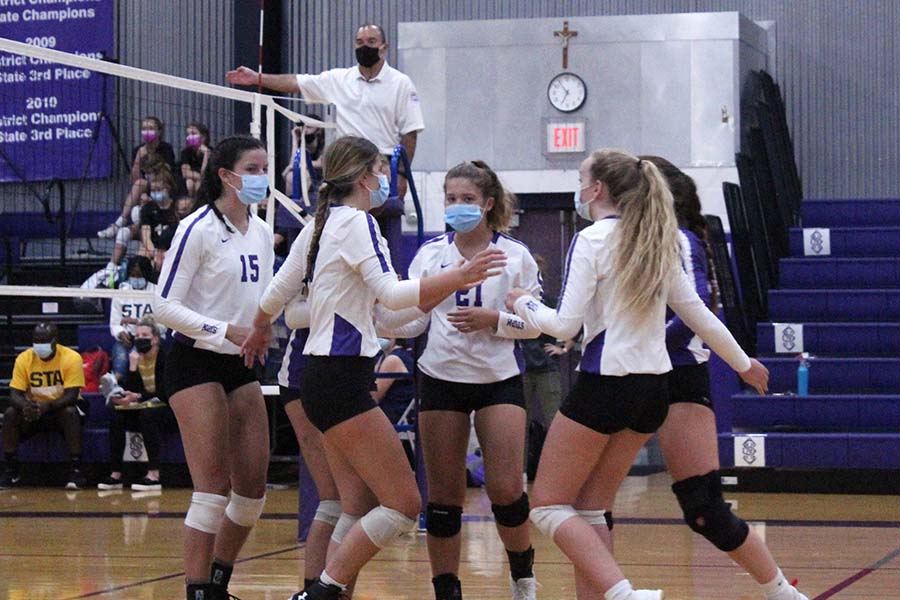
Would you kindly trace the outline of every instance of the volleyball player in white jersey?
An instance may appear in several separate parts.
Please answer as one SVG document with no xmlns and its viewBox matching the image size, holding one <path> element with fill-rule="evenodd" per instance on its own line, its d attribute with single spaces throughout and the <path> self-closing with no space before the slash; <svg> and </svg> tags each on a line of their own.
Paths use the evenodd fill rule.
<svg viewBox="0 0 900 600">
<path fill-rule="evenodd" d="M 537 264 L 524 244 L 505 234 L 514 210 L 514 200 L 485 162 L 464 162 L 449 170 L 444 182 L 446 223 L 454 230 L 421 246 L 410 267 L 411 277 L 433 275 L 485 249 L 500 248 L 509 259 L 501 275 L 473 289 L 451 295 L 418 320 L 421 334 L 430 320 L 428 343 L 418 364 L 422 377 L 419 423 L 428 480 L 427 537 L 436 600 L 461 600 L 461 583 L 458 577 L 461 543 L 462 506 L 466 491 L 466 454 L 472 413 L 485 464 L 485 486 L 509 560 L 512 597 L 516 600 L 535 599 L 536 581 L 532 570 L 534 557 L 528 530 L 529 503 L 522 482 L 526 417 L 520 365 L 514 339 L 537 337 L 540 331 L 504 309 L 505 296 L 511 288 L 524 288 L 538 298 L 542 294 Z M 375 314 L 380 323 L 392 319 L 380 308 Z"/>
<path fill-rule="evenodd" d="M 232 567 L 245 540 L 263 510 L 269 453 L 268 421 L 263 396 L 254 370 L 245 367 L 239 352 L 252 324 L 260 296 L 273 275 L 273 232 L 249 208 L 265 197 L 267 187 L 267 156 L 263 144 L 250 137 L 231 137 L 220 142 L 211 154 L 199 191 L 204 205 L 180 223 L 162 268 L 153 308 L 158 320 L 174 331 L 174 343 L 166 364 L 165 378 L 171 406 L 177 419 L 195 491 L 185 521 L 184 559 L 188 600 L 225 600 Z"/>
<path fill-rule="evenodd" d="M 557 311 L 544 306 L 523 289 L 511 292 L 507 301 L 526 322 L 562 339 L 569 339 L 584 325 L 584 349 L 576 382 L 550 427 L 533 489 L 531 518 L 538 528 L 552 539 L 607 600 L 656 600 L 662 598 L 661 590 L 633 590 L 592 524 L 604 516 L 594 512 L 579 513 L 576 509 L 593 476 L 608 462 L 632 461 L 638 450 L 666 419 L 668 391 L 665 374 L 672 369 L 665 345 L 665 307 L 666 303 L 747 381 L 761 392 L 767 387 L 768 373 L 760 363 L 746 356 L 720 321 L 706 307 L 678 263 L 678 230 L 668 186 L 655 165 L 621 151 L 605 150 L 595 152 L 581 164 L 577 211 L 596 222 L 575 236 L 567 260 L 567 271 Z"/>
<path fill-rule="evenodd" d="M 307 279 L 310 308 L 310 336 L 305 349 L 308 358 L 301 379 L 301 400 L 309 420 L 323 432 L 329 464 L 336 479 L 344 512 L 373 494 L 380 504 L 352 524 L 315 584 L 293 597 L 303 600 L 335 600 L 363 565 L 381 549 L 414 526 L 422 502 L 405 455 L 394 429 L 369 392 L 374 379 L 374 357 L 379 349 L 372 312 L 376 301 L 391 309 L 434 305 L 457 290 L 475 286 L 505 266 L 505 255 L 497 248 L 482 252 L 463 265 L 452 267 L 435 276 L 400 282 L 393 271 L 387 246 L 368 210 L 387 199 L 387 177 L 378 171 L 383 160 L 374 144 L 359 137 L 344 137 L 329 145 L 323 157 L 324 184 L 320 192 L 314 225 L 303 229 L 290 253 L 306 258 L 306 265 L 283 265 L 278 280 L 289 286 L 283 297 L 298 293 L 296 281 Z M 248 361 L 265 354 L 271 318 L 278 313 L 280 301 L 269 303 L 267 293 L 254 321 L 254 332 L 242 347 Z"/>
<path fill-rule="evenodd" d="M 658 432 L 658 438 L 667 467 L 675 482 L 672 487 L 689 526 L 744 568 L 761 587 L 768 600 L 809 600 L 786 580 L 761 537 L 731 511 L 722 494 L 719 469 L 716 421 L 710 397 L 708 360 L 710 352 L 680 318 L 667 311 L 666 342 L 673 368 L 668 377 L 669 401 L 668 416 Z M 660 156 L 641 157 L 654 163 L 666 179 L 674 198 L 674 207 L 680 230 L 681 263 L 701 298 L 711 307 L 717 307 L 715 273 L 706 244 L 706 228 L 695 183 L 688 175 Z M 623 462 L 619 464 L 607 463 L 590 482 L 597 486 L 590 491 L 584 490 L 582 496 L 589 503 L 575 508 L 581 510 L 605 510 L 610 522 L 615 493 L 632 465 Z M 582 573 L 576 572 L 576 583 L 578 600 L 598 600 L 603 595 L 591 587 Z M 605 524 L 598 526 L 602 537 L 610 535 L 610 529 Z"/>
</svg>

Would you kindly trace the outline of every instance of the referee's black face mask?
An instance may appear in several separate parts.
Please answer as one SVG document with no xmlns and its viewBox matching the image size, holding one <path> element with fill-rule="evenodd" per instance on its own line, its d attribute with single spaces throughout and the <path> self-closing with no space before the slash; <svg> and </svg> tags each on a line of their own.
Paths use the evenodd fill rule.
<svg viewBox="0 0 900 600">
<path fill-rule="evenodd" d="M 369 68 L 375 65 L 380 59 L 380 48 L 364 45 L 355 48 L 355 55 L 357 60 L 360 65 L 366 68 Z"/>
</svg>

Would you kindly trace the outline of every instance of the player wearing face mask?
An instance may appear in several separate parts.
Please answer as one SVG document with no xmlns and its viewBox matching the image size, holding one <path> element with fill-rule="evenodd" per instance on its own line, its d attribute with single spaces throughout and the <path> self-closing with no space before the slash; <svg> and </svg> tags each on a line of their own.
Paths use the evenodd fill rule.
<svg viewBox="0 0 900 600">
<path fill-rule="evenodd" d="M 433 306 L 428 314 L 416 310 L 392 312 L 376 306 L 376 320 L 386 329 L 402 327 L 402 335 L 412 337 L 420 334 L 429 326 L 428 344 L 418 364 L 422 377 L 419 423 L 428 479 L 429 501 L 427 508 L 428 546 L 436 600 L 456 600 L 463 597 L 459 574 L 462 510 L 466 487 L 465 462 L 470 429 L 470 416 L 474 411 L 475 427 L 485 459 L 486 488 L 509 561 L 511 597 L 515 600 L 535 599 L 536 582 L 533 570 L 534 554 L 528 531 L 529 502 L 522 485 L 525 426 L 524 394 L 521 375 L 524 366 L 516 352 L 515 339 L 537 337 L 539 331 L 503 307 L 507 291 L 521 286 L 540 298 L 541 284 L 537 265 L 527 246 L 505 234 L 514 209 L 512 196 L 505 190 L 490 167 L 479 160 L 454 166 L 445 178 L 445 221 L 452 231 L 421 246 L 409 269 L 411 278 L 439 273 L 485 249 L 503 249 L 509 260 L 499 275 L 468 291 L 461 291 Z"/>
</svg>

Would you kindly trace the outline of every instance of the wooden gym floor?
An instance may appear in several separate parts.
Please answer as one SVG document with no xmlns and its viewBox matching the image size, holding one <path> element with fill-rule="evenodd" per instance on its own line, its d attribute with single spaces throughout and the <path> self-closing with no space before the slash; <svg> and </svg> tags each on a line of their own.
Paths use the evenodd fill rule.
<svg viewBox="0 0 900 600">
<path fill-rule="evenodd" d="M 101 598 L 142 599 L 183 599 L 181 556 L 182 515 L 189 501 L 189 490 L 171 489 L 156 495 L 51 489 L 23 488 L 0 492 L 0 600 L 23 600 Z M 900 497 L 875 496 L 727 494 L 738 503 L 736 511 L 762 533 L 789 579 L 799 578 L 801 589 L 813 600 L 900 599 Z M 746 600 L 763 598 L 752 581 L 726 557 L 683 525 L 666 474 L 629 478 L 620 492 L 616 509 L 616 554 L 628 577 L 639 586 L 665 588 L 667 600 Z M 296 543 L 296 490 L 270 492 L 266 512 L 247 544 L 230 590 L 244 600 L 284 600 L 297 589 L 304 550 Z M 466 599 L 509 598 L 505 555 L 492 521 L 489 502 L 481 490 L 471 490 L 467 501 L 461 576 Z M 355 597 L 361 600 L 387 599 L 428 600 L 432 597 L 424 535 L 412 536 L 378 555 L 362 572 Z M 553 544 L 535 532 L 536 574 L 542 586 L 538 598 L 549 600 L 575 599 L 570 565 Z"/>
</svg>

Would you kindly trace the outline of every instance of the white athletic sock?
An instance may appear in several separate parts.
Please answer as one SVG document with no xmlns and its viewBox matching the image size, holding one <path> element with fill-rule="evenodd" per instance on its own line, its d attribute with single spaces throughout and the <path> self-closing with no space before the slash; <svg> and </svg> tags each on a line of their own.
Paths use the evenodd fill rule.
<svg viewBox="0 0 900 600">
<path fill-rule="evenodd" d="M 623 579 L 605 592 L 604 596 L 606 600 L 629 600 L 634 591 L 629 580 Z"/>
<path fill-rule="evenodd" d="M 338 587 L 342 590 L 346 590 L 347 585 L 338 582 L 328 575 L 324 569 L 320 577 L 320 582 L 325 585 L 332 585 Z"/>
<path fill-rule="evenodd" d="M 778 569 L 775 578 L 769 582 L 762 585 L 763 590 L 766 595 L 766 597 L 770 599 L 777 598 L 780 593 L 790 588 L 791 587 L 780 569 Z"/>
</svg>

